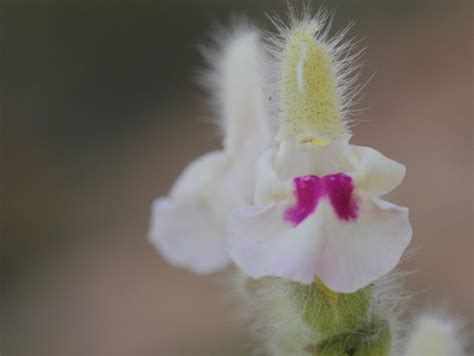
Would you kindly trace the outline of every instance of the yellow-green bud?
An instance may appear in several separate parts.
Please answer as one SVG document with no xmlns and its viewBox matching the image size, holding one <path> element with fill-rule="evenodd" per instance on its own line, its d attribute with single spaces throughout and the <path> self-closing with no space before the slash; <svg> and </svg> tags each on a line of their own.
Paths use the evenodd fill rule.
<svg viewBox="0 0 474 356">
<path fill-rule="evenodd" d="M 325 145 L 345 132 L 339 106 L 336 79 L 330 55 L 326 46 L 315 37 L 313 28 L 308 24 L 301 24 L 290 32 L 284 44 L 280 69 L 281 120 L 278 138 L 283 139 L 294 137 L 299 141 Z"/>
</svg>

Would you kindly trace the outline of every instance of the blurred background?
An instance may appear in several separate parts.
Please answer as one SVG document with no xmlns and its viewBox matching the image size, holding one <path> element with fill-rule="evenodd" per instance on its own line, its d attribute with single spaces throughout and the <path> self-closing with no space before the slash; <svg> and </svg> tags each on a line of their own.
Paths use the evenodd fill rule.
<svg viewBox="0 0 474 356">
<path fill-rule="evenodd" d="M 249 338 L 232 313 L 236 311 L 218 277 L 199 277 L 166 264 L 146 241 L 150 204 L 155 197 L 166 194 L 173 181 L 190 160 L 221 145 L 215 129 L 208 123 L 211 113 L 206 104 L 205 92 L 193 83 L 197 71 L 205 66 L 196 45 L 208 42 L 214 23 L 229 23 L 233 15 L 244 14 L 264 28 L 271 28 L 265 13 L 284 15 L 286 1 L 188 0 L 124 1 L 2 1 L 0 5 L 0 48 L 2 188 L 0 354 L 5 355 L 116 355 L 239 355 L 248 353 Z M 414 306 L 439 306 L 460 317 L 472 328 L 474 319 L 473 244 L 473 106 L 473 19 L 471 1 L 339 1 L 312 2 L 338 11 L 334 28 L 340 28 L 353 19 L 356 23 L 351 34 L 365 38 L 367 63 L 362 80 L 375 73 L 366 90 L 360 122 L 354 129 L 353 143 L 371 146 L 408 167 L 405 183 L 390 197 L 395 201 L 410 207 L 414 236 L 411 246 L 417 254 L 401 263 L 401 270 L 417 272 L 405 279 L 405 289 L 418 294 Z"/>
</svg>

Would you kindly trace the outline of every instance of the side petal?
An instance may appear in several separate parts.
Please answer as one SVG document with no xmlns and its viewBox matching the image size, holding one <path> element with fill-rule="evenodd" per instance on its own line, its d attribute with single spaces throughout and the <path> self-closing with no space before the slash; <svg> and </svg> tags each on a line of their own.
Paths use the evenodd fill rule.
<svg viewBox="0 0 474 356">
<path fill-rule="evenodd" d="M 308 219 L 295 228 L 283 220 L 284 211 L 289 207 L 288 203 L 281 202 L 263 207 L 250 207 L 237 210 L 229 217 L 227 248 L 229 255 L 247 274 L 254 278 L 269 276 L 280 277 L 302 283 L 308 284 L 313 281 L 320 240 L 310 232 L 317 228 L 313 225 L 318 220 Z"/>
<path fill-rule="evenodd" d="M 192 161 L 181 173 L 173 185 L 171 189 L 170 195 L 174 197 L 188 199 L 192 197 L 208 195 L 208 191 L 219 181 L 229 162 L 229 155 L 224 151 L 214 151 L 205 154 Z"/>
<path fill-rule="evenodd" d="M 388 202 L 370 197 L 367 193 L 359 194 L 359 209 L 357 219 L 352 221 L 342 221 L 328 209 L 328 203 L 324 216 L 324 221 L 319 232 L 320 237 L 323 241 L 318 252 L 315 273 L 328 287 L 335 291 L 345 293 L 351 293 L 363 287 L 392 270 L 399 261 L 411 239 L 412 231 L 409 221 L 407 208 L 397 206 Z"/>
<path fill-rule="evenodd" d="M 404 165 L 388 158 L 372 148 L 360 146 L 351 146 L 358 159 L 358 171 L 357 176 L 360 181 L 357 185 L 367 191 L 377 196 L 383 195 L 388 193 L 397 187 L 402 181 L 405 175 L 406 170 Z"/>
<path fill-rule="evenodd" d="M 159 198 L 153 204 L 151 225 L 148 236 L 150 241 L 168 262 L 177 266 L 186 268 L 195 273 L 202 274 L 212 273 L 221 269 L 230 261 L 225 248 L 225 229 L 210 210 L 206 202 L 198 199 L 192 200 L 182 200 L 170 198 Z"/>
<path fill-rule="evenodd" d="M 215 151 L 204 155 L 198 158 L 185 168 L 171 189 L 169 197 L 156 199 L 153 204 L 150 230 L 148 235 L 150 241 L 167 261 L 175 265 L 187 268 L 196 273 L 210 273 L 218 270 L 225 266 L 229 260 L 225 247 L 225 224 L 226 218 L 214 196 L 222 180 L 230 161 L 228 154 L 222 151 Z"/>
</svg>

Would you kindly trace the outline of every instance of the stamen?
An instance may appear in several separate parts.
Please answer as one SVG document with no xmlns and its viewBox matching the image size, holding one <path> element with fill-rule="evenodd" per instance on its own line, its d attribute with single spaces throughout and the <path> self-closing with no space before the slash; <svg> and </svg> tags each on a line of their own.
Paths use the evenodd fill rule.
<svg viewBox="0 0 474 356">
<path fill-rule="evenodd" d="M 328 145 L 331 141 L 329 138 L 325 137 L 309 136 L 305 136 L 307 137 L 303 137 L 298 141 L 300 144 L 304 144 L 309 143 L 318 146 L 323 147 Z"/>
</svg>

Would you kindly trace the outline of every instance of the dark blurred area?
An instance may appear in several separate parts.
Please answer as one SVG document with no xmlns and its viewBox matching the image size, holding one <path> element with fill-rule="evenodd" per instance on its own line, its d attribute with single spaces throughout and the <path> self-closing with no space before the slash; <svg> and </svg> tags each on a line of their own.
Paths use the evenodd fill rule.
<svg viewBox="0 0 474 356">
<path fill-rule="evenodd" d="M 195 83 L 196 70 L 205 67 L 196 46 L 208 42 L 215 23 L 229 24 L 232 16 L 243 14 L 264 28 L 271 28 L 265 13 L 284 15 L 287 1 L 171 1 L 18 1 L 0 1 L 0 47 L 2 188 L 0 354 L 5 355 L 127 354 L 134 355 L 248 354 L 248 334 L 233 315 L 237 308 L 230 301 L 218 278 L 199 277 L 167 265 L 146 241 L 150 203 L 155 197 L 166 194 L 173 181 L 190 160 L 220 145 L 215 129 L 208 124 L 210 112 L 201 89 Z M 469 327 L 474 322 L 473 239 L 473 106 L 473 18 L 471 1 L 338 1 L 313 2 L 336 10 L 335 30 L 354 20 L 353 34 L 365 38 L 367 64 L 364 70 L 363 81 L 375 73 L 360 108 L 364 109 L 354 130 L 353 142 L 373 147 L 407 166 L 407 179 L 391 198 L 411 208 L 414 256 L 401 263 L 401 270 L 417 272 L 405 279 L 406 290 L 417 293 L 415 305 L 438 306 L 462 318 Z"/>
</svg>

